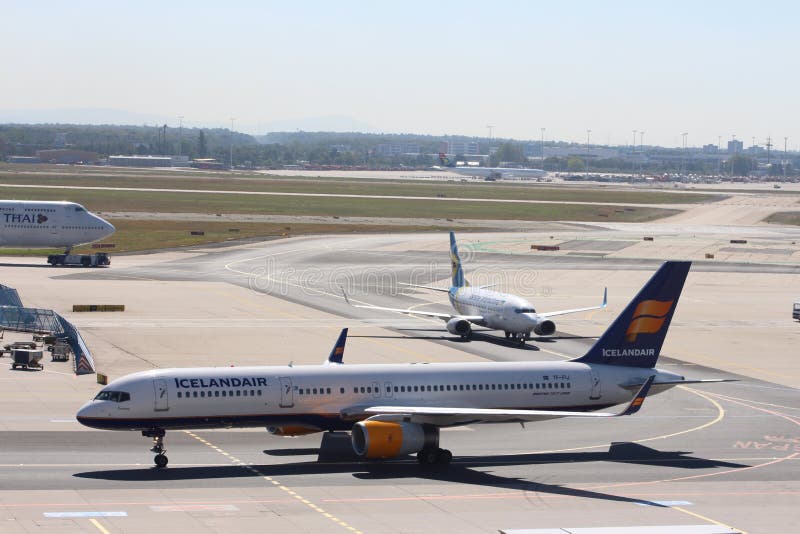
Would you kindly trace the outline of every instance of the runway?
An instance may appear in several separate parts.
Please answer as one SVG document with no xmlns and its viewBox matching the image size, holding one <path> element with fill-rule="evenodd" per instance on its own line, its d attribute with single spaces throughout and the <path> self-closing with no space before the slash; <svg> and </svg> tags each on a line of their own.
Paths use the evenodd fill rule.
<svg viewBox="0 0 800 534">
<path fill-rule="evenodd" d="M 648 399 L 639 415 L 610 421 L 560 420 L 525 425 L 478 425 L 442 431 L 442 443 L 456 455 L 449 469 L 424 470 L 412 458 L 390 462 L 318 461 L 320 435 L 277 439 L 263 430 L 176 432 L 168 433 L 169 469 L 152 470 L 149 440 L 134 433 L 90 431 L 74 422 L 74 410 L 99 388 L 90 377 L 75 378 L 54 362 L 42 373 L 3 373 L 0 458 L 0 518 L 3 532 L 29 532 L 45 526 L 63 531 L 104 532 L 220 532 L 254 530 L 321 532 L 496 532 L 500 529 L 639 526 L 720 525 L 749 533 L 785 530 L 795 522 L 800 482 L 800 406 L 797 402 L 797 363 L 791 364 L 797 325 L 768 310 L 799 277 L 790 263 L 695 264 L 658 366 L 691 378 L 734 377 L 740 382 L 678 388 Z M 520 253 L 517 235 L 464 236 L 467 278 L 499 277 L 504 290 L 526 293 L 542 310 L 594 304 L 607 284 L 611 298 L 609 310 L 561 320 L 554 339 L 533 339 L 526 348 L 515 346 L 487 331 L 465 344 L 444 331 L 443 323 L 349 307 L 341 296 L 342 287 L 356 300 L 384 305 L 448 310 L 441 295 L 405 288 L 399 282 L 443 284 L 450 264 L 440 236 L 391 235 L 314 237 L 146 256 L 116 258 L 112 269 L 86 271 L 7 267 L 7 284 L 18 288 L 23 300 L 38 306 L 48 299 L 63 307 L 87 297 L 129 304 L 125 314 L 70 315 L 111 377 L 151 366 L 253 364 L 320 363 L 342 326 L 352 327 L 345 362 L 385 361 L 558 360 L 582 354 L 660 262 L 655 258 L 626 258 L 619 250 L 604 259 L 590 256 L 543 259 Z M 761 304 L 742 288 L 742 278 L 758 276 Z M 756 314 L 745 317 L 726 301 L 745 298 Z M 761 335 L 772 335 L 775 362 L 763 358 Z"/>
</svg>

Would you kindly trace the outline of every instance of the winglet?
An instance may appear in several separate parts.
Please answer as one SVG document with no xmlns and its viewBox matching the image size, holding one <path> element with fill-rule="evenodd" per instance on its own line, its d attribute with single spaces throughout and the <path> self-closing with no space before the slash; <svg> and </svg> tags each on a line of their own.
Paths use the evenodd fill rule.
<svg viewBox="0 0 800 534">
<path fill-rule="evenodd" d="M 621 416 L 632 415 L 639 411 L 649 390 L 655 379 L 655 375 L 651 375 L 641 387 L 624 411 L 621 412 L 617 415 Z"/>
<path fill-rule="evenodd" d="M 342 293 L 344 299 L 347 304 L 352 306 L 352 305 L 343 287 L 340 286 L 340 289 Z"/>
<path fill-rule="evenodd" d="M 347 337 L 348 332 L 348 328 L 343 328 L 338 339 L 326 361 L 324 362 L 326 365 L 335 364 L 343 364 L 343 360 L 345 345 Z"/>
<path fill-rule="evenodd" d="M 605 287 L 604 290 L 603 301 L 601 307 L 602 308 L 606 308 L 607 306 L 607 287 Z"/>
</svg>

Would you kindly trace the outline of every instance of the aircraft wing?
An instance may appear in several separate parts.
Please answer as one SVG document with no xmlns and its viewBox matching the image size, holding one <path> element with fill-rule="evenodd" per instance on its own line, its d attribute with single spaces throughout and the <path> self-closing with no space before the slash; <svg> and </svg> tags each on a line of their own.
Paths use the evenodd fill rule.
<svg viewBox="0 0 800 534">
<path fill-rule="evenodd" d="M 409 287 L 426 289 L 435 291 L 448 293 L 449 289 L 445 288 L 432 286 L 415 284 L 405 283 L 398 283 L 401 285 Z"/>
<path fill-rule="evenodd" d="M 598 306 L 581 308 L 541 313 L 536 313 L 540 317 L 547 318 L 562 315 L 606 308 L 607 306 L 607 289 L 605 287 L 602 304 Z"/>
<path fill-rule="evenodd" d="M 656 376 L 652 374 L 641 387 L 628 405 L 622 410 L 616 413 L 606 412 L 583 412 L 552 410 L 520 410 L 415 406 L 373 406 L 362 409 L 363 413 L 374 414 L 370 419 L 375 420 L 400 420 L 440 426 L 453 426 L 476 423 L 489 422 L 530 422 L 555 418 L 570 417 L 596 418 L 601 417 L 615 417 L 631 415 L 639 411 Z"/>
<path fill-rule="evenodd" d="M 453 318 L 464 319 L 470 321 L 483 321 L 484 317 L 480 315 L 473 315 L 475 316 L 453 314 L 449 313 L 431 312 L 412 309 L 401 309 L 382 307 L 370 305 L 360 305 L 352 304 L 354 307 L 384 311 L 388 311 L 412 315 L 420 315 L 439 318 L 443 320 L 448 321 Z"/>
<path fill-rule="evenodd" d="M 431 312 L 412 309 L 405 309 L 382 307 L 369 304 L 363 304 L 363 305 L 351 303 L 346 293 L 343 290 L 343 297 L 348 304 L 354 307 L 384 311 L 389 311 L 397 313 L 401 313 L 411 315 L 420 315 L 439 318 L 443 320 L 448 321 L 453 318 L 464 319 L 470 321 L 483 321 L 485 317 L 478 315 L 472 316 L 438 312 Z"/>
</svg>

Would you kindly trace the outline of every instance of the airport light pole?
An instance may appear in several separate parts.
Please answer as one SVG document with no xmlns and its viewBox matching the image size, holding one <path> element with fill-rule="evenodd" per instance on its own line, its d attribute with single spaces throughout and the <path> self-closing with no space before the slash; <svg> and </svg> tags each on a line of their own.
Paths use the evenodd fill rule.
<svg viewBox="0 0 800 534">
<path fill-rule="evenodd" d="M 233 148 L 233 134 L 234 124 L 235 118 L 230 118 L 231 124 L 231 126 L 229 136 L 230 137 L 229 142 L 229 151 L 230 155 L 229 166 L 230 169 L 233 169 L 233 162 L 232 158 Z"/>
<path fill-rule="evenodd" d="M 782 163 L 783 176 L 784 182 L 786 179 L 786 168 L 788 160 L 787 151 L 788 136 L 784 136 L 784 159 Z"/>
<path fill-rule="evenodd" d="M 633 129 L 633 140 L 631 156 L 632 158 L 632 173 L 635 178 L 636 172 L 636 156 L 635 158 L 636 150 L 635 151 L 636 138 L 637 130 Z"/>
<path fill-rule="evenodd" d="M 182 121 L 184 117 L 184 116 L 180 115 L 182 116 L 178 116 L 179 122 L 179 135 L 178 152 L 178 156 L 182 156 Z"/>
<path fill-rule="evenodd" d="M 546 128 L 542 127 L 541 129 L 540 127 L 541 133 L 541 158 L 542 170 L 544 170 L 544 162 L 545 158 L 544 151 L 544 140 L 545 132 Z"/>
<path fill-rule="evenodd" d="M 688 132 L 681 133 L 683 140 L 684 163 L 683 175 L 687 174 L 688 165 L 687 146 L 687 140 Z"/>
<path fill-rule="evenodd" d="M 586 167 L 585 165 L 586 171 L 586 178 L 588 181 L 589 170 L 589 166 L 590 144 L 590 139 L 591 129 L 587 129 L 587 148 Z"/>
<path fill-rule="evenodd" d="M 640 174 L 643 174 L 643 163 L 644 157 L 643 144 L 643 140 L 645 132 L 646 131 L 640 131 L 640 151 L 642 155 L 642 157 L 640 161 Z"/>
</svg>

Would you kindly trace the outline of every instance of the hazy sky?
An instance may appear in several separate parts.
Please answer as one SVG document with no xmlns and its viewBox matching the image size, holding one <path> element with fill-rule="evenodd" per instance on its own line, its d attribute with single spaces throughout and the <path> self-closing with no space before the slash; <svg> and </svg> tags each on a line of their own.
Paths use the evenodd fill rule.
<svg viewBox="0 0 800 534">
<path fill-rule="evenodd" d="M 488 136 L 487 125 L 494 125 L 494 136 L 539 140 L 543 126 L 548 139 L 586 141 L 586 129 L 592 129 L 591 143 L 631 144 L 634 130 L 645 130 L 644 144 L 681 145 L 681 132 L 687 132 L 690 146 L 728 141 L 733 133 L 746 144 L 763 144 L 768 134 L 782 150 L 785 135 L 791 147 L 800 145 L 798 45 L 800 2 L 678 1 L 452 1 L 235 1 L 3 1 L 0 23 L 4 52 L 0 70 L 0 110 L 39 110 L 81 108 L 109 108 L 164 118 L 173 126 L 183 114 L 185 126 L 229 125 L 233 116 L 237 130 L 258 134 L 275 125 L 309 129 L 309 118 L 338 117 L 375 131 Z"/>
</svg>

